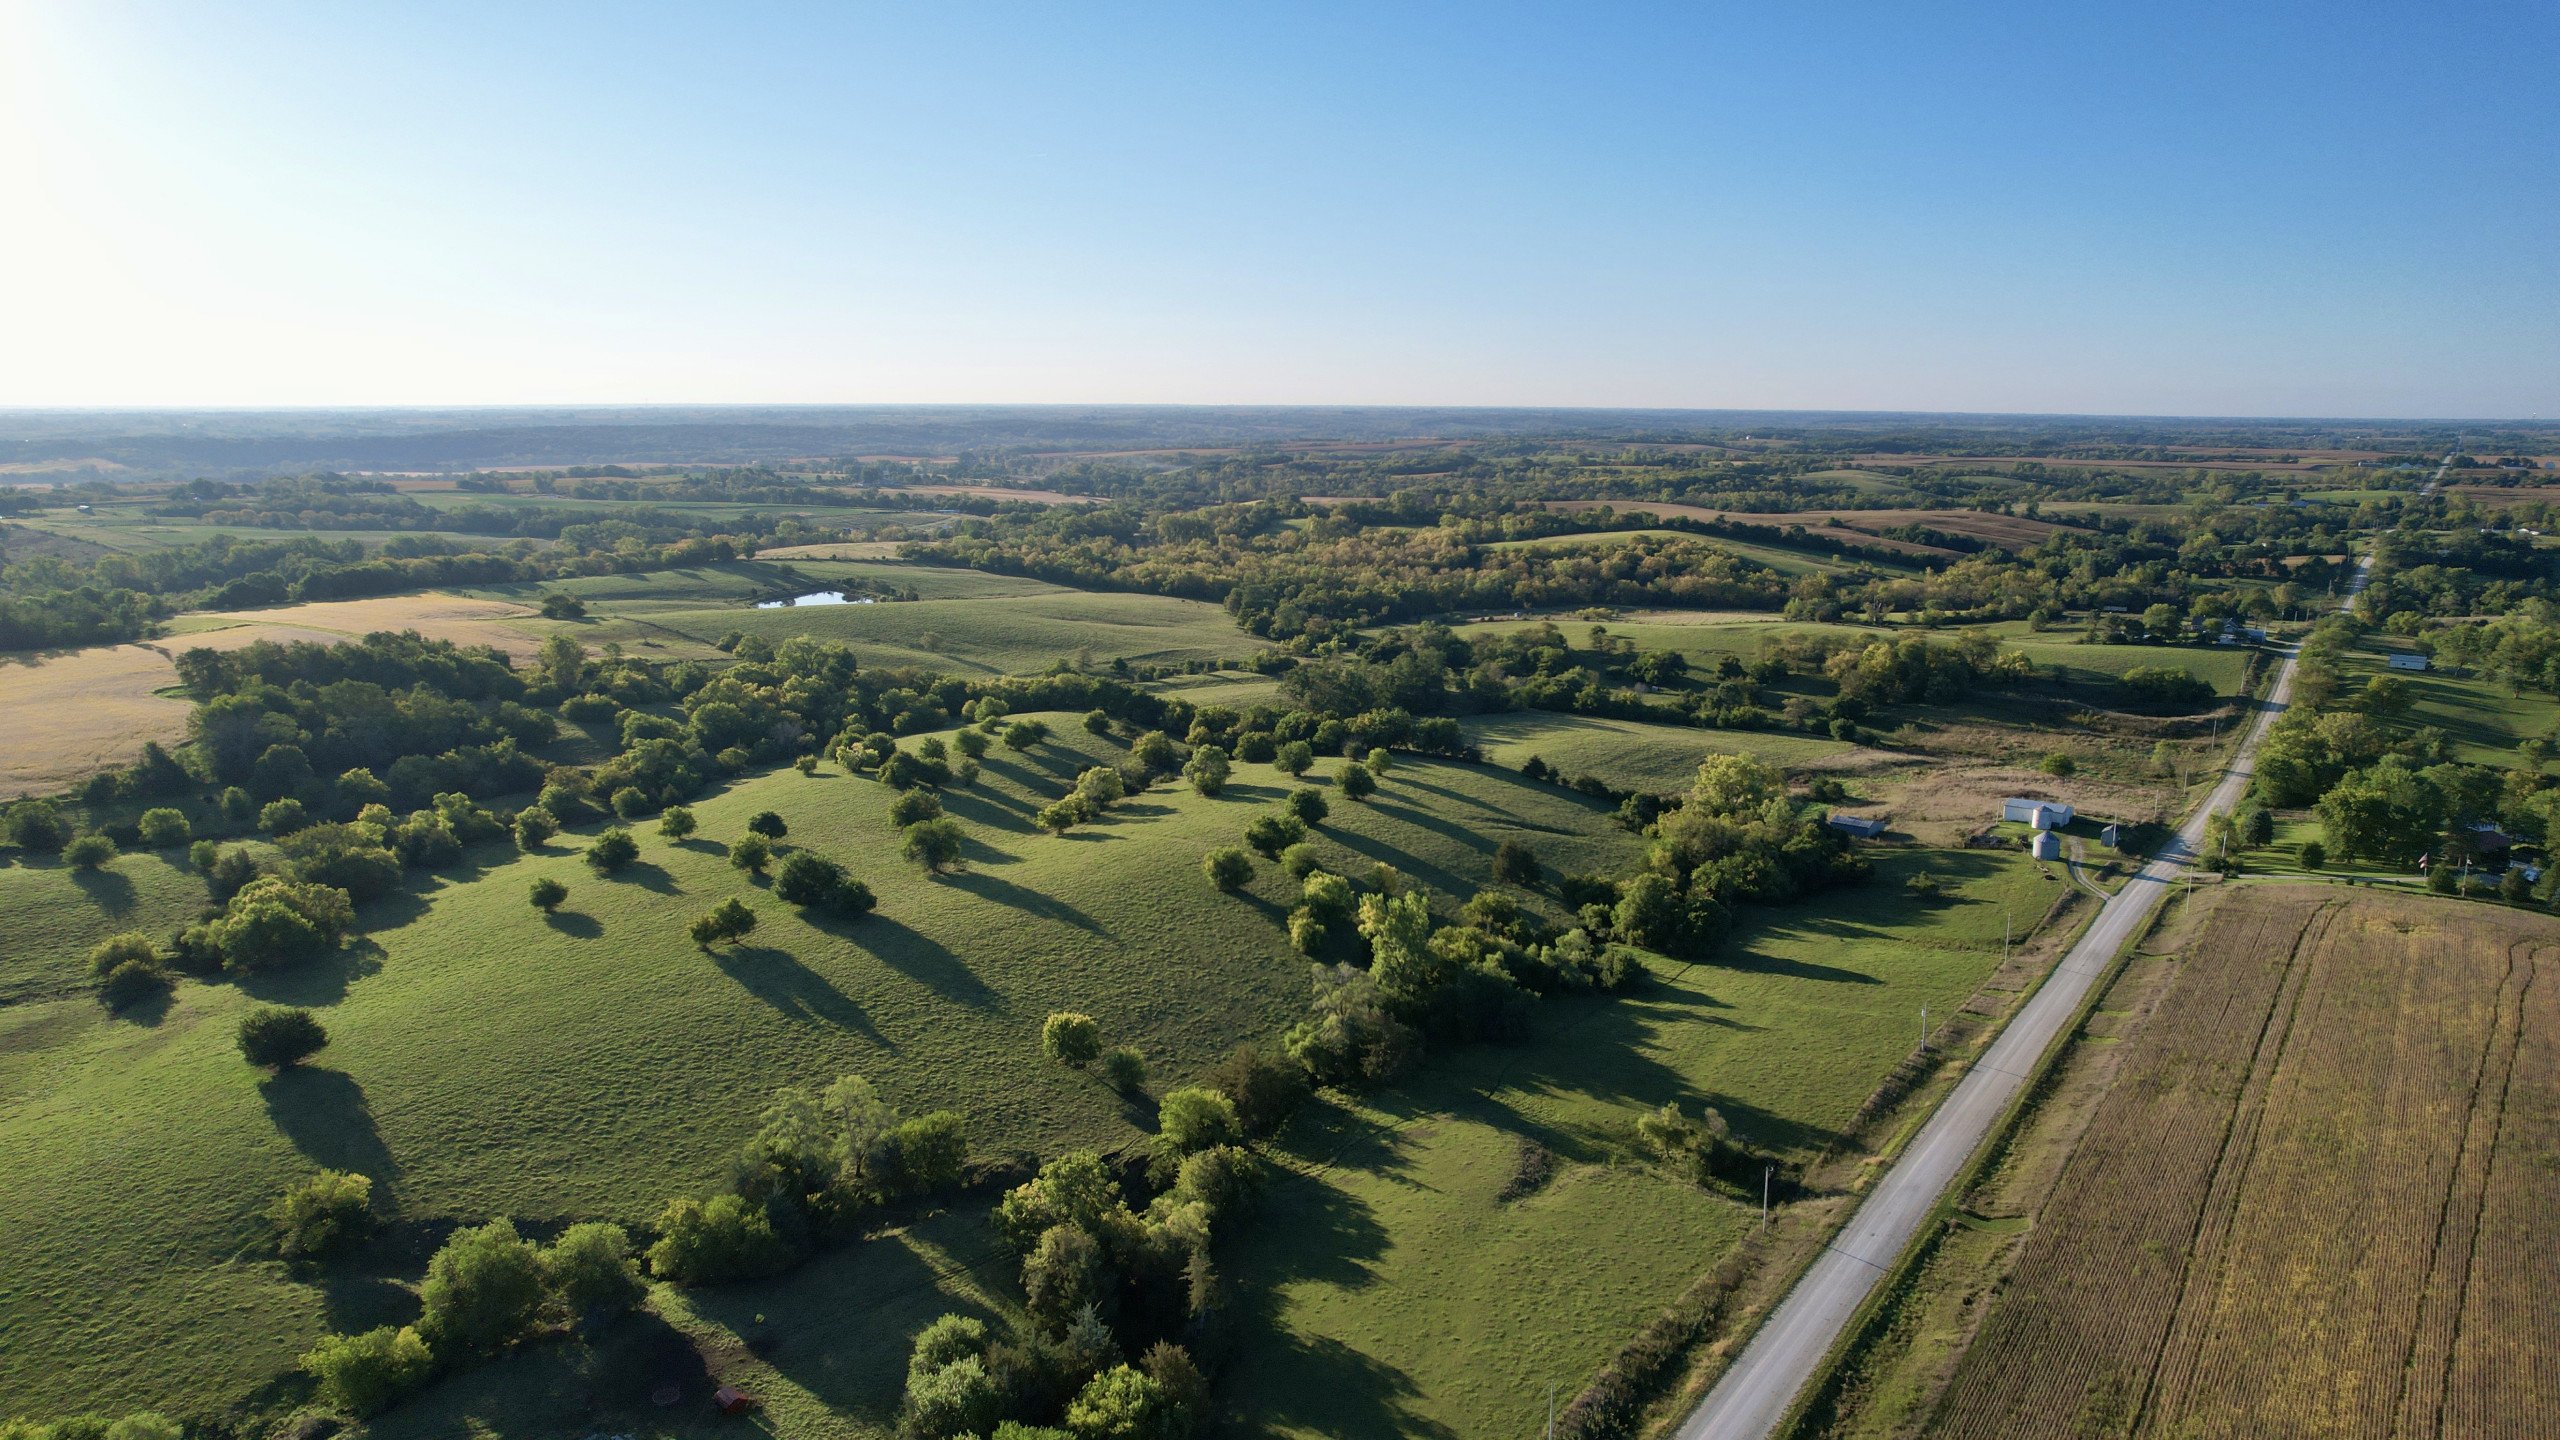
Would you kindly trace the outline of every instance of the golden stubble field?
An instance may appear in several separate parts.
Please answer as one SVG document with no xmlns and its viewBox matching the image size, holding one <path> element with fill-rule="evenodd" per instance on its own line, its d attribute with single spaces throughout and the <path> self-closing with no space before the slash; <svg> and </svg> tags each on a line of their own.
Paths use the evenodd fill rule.
<svg viewBox="0 0 2560 1440">
<path fill-rule="evenodd" d="M 175 618 L 161 639 L 10 658 L 0 664 L 0 797 L 58 792 L 101 769 L 128 763 L 146 741 L 174 742 L 184 737 L 190 703 L 175 693 L 175 657 L 192 648 L 232 649 L 258 641 L 334 643 L 379 631 L 416 630 L 431 638 L 493 646 L 514 655 L 530 655 L 540 644 L 537 612 L 512 603 L 433 592 L 416 595 L 312 603 L 251 612 L 189 614 Z"/>
<path fill-rule="evenodd" d="M 1922 1433 L 1955 1437 L 2544 1436 L 2560 1433 L 2560 1079 L 2560 920 L 2484 904 L 2310 886 L 2249 886 L 2223 898 L 2179 957 L 2173 980 L 2131 1048 Z"/>
</svg>

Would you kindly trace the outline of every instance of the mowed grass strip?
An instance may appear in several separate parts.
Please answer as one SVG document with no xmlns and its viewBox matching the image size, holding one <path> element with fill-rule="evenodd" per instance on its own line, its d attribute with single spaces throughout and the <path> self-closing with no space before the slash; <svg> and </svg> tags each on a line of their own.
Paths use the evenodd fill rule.
<svg viewBox="0 0 2560 1440">
<path fill-rule="evenodd" d="M 1920 1007 L 1943 1017 L 1974 993 L 2000 962 L 2004 917 L 2022 932 L 2051 905 L 2059 886 L 2013 852 L 1887 850 L 1872 883 L 1755 914 L 1715 964 L 1658 967 L 1660 983 L 1629 996 L 1547 1000 L 1529 1045 L 1462 1050 L 1433 1062 L 1421 1080 L 1375 1103 L 1317 1107 L 1283 1136 L 1293 1165 L 1235 1251 L 1231 1269 L 1243 1294 L 1267 1298 L 1221 1392 L 1237 1434 L 1338 1437 L 1533 1434 L 1553 1382 L 1568 1399 L 1638 1326 L 1726 1253 L 1757 1220 L 1755 1206 L 1666 1177 L 1636 1160 L 1635 1119 L 1667 1102 L 1720 1109 L 1744 1141 L 1798 1161 L 1834 1143 L 1866 1097 L 1918 1040 Z M 1554 1152 L 1558 1179 L 1525 1201 L 1498 1198 L 1524 1138 Z M 1903 884 L 1918 870 L 1939 878 L 1951 898 L 1923 904 Z"/>
<path fill-rule="evenodd" d="M 1037 830 L 1027 818 L 1086 766 L 1127 752 L 1057 714 L 1057 738 L 1027 756 L 998 747 L 979 787 L 946 798 L 973 840 L 965 873 L 931 879 L 897 856 L 885 787 L 833 771 L 761 775 L 697 803 L 701 836 L 673 845 L 642 826 L 642 861 L 617 880 L 594 877 L 569 841 L 529 858 L 498 849 L 360 917 L 369 934 L 340 960 L 241 984 L 187 985 L 148 1023 L 108 1019 L 85 997 L 8 1015 L 27 1048 L 0 1118 L 0 1390 L 29 1411 L 201 1406 L 255 1393 L 329 1325 L 398 1316 L 399 1296 L 292 1281 L 261 1249 L 255 1216 L 285 1184 L 321 1165 L 364 1171 L 399 1218 L 650 1219 L 668 1196 L 709 1190 L 775 1087 L 862 1072 L 907 1110 L 962 1109 L 981 1153 L 1042 1154 L 1138 1139 L 1149 1112 L 1038 1056 L 1037 1029 L 1051 1009 L 1083 1009 L 1175 1083 L 1244 1038 L 1268 1038 L 1304 1011 L 1308 973 L 1282 931 L 1295 886 L 1268 864 L 1241 896 L 1211 890 L 1198 866 L 1288 787 L 1268 766 L 1242 765 L 1221 798 L 1164 785 L 1066 838 Z M 1627 870 L 1638 843 L 1588 799 L 1490 767 L 1413 760 L 1388 774 L 1376 804 L 1336 803 L 1320 848 L 1346 870 L 1385 860 L 1454 898 L 1485 884 L 1494 847 L 1520 837 L 1556 869 Z M 765 808 L 789 821 L 789 840 L 843 861 L 879 893 L 879 911 L 859 921 L 810 923 L 726 863 L 725 845 Z M 259 1001 L 317 1007 L 333 1041 L 307 1071 L 269 1081 L 239 1061 L 232 1030 Z M 706 955 L 685 937 L 687 919 L 732 895 L 748 899 L 762 921 L 747 945 Z M 535 877 L 565 880 L 570 900 L 549 920 L 526 904 Z M 28 904 L 87 905 L 58 870 Z"/>
<path fill-rule="evenodd" d="M 1713 755 L 1750 754 L 1789 771 L 1845 759 L 1859 752 L 1850 744 L 1798 734 L 1716 730 L 1544 712 L 1514 712 L 1470 717 L 1461 723 L 1468 740 L 1481 747 L 1488 761 L 1514 769 L 1536 755 L 1571 779 L 1592 774 L 1620 789 L 1662 793 L 1685 790 L 1695 778 L 1698 765 Z"/>
</svg>

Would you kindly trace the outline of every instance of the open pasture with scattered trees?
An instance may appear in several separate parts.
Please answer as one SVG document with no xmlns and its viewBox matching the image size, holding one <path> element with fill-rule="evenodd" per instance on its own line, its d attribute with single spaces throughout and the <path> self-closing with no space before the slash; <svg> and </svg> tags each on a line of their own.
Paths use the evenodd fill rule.
<svg viewBox="0 0 2560 1440">
<path fill-rule="evenodd" d="M 2116 1076 L 2031 1210 L 2006 1274 L 1958 1338 L 1951 1372 L 1896 1403 L 1905 1420 L 1887 1429 L 1851 1404 L 1821 1428 L 1828 1433 L 1969 1436 L 2529 1436 L 2560 1427 L 2559 1270 L 2544 1239 L 2559 1221 L 2548 1161 L 2560 1138 L 2559 926 L 2547 917 L 2418 897 L 2301 886 L 2250 886 L 2215 898 L 2129 1031 L 2114 1030 Z M 1926 1306 L 1926 1284 L 1898 1303 Z"/>
</svg>

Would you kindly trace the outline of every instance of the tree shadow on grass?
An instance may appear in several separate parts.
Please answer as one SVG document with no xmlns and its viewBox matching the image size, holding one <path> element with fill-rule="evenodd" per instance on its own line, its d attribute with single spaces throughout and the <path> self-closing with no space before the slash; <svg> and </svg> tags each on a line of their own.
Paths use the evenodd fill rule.
<svg viewBox="0 0 2560 1440">
<path fill-rule="evenodd" d="M 634 883 L 655 894 L 670 895 L 683 893 L 682 888 L 675 883 L 670 873 L 660 865 L 646 860 L 634 860 L 609 877 L 619 883 Z"/>
<path fill-rule="evenodd" d="M 268 1004 L 309 1007 L 330 1005 L 344 999 L 353 982 L 381 969 L 382 948 L 368 937 L 358 936 L 345 947 L 330 954 L 273 969 L 240 973 L 234 981 L 243 993 Z"/>
<path fill-rule="evenodd" d="M 787 1017 L 829 1025 L 858 1034 L 886 1048 L 895 1048 L 882 1038 L 861 1005 L 786 951 L 766 946 L 740 946 L 713 953 L 719 968 L 753 995 Z"/>
<path fill-rule="evenodd" d="M 332 1332 L 355 1335 L 384 1325 L 397 1325 L 415 1322 L 420 1308 L 415 1292 L 385 1275 L 358 1273 L 334 1264 L 321 1270 L 313 1279 L 322 1297 Z"/>
<path fill-rule="evenodd" d="M 991 902 L 1096 934 L 1109 933 L 1083 911 L 1045 894 L 982 872 L 960 872 L 945 876 L 945 883 Z"/>
<path fill-rule="evenodd" d="M 111 869 L 95 870 L 71 869 L 70 876 L 73 884 L 104 913 L 111 917 L 123 917 L 135 907 L 135 887 L 127 877 Z"/>
<path fill-rule="evenodd" d="M 1455 803 L 1501 817 L 1508 823 L 1526 828 L 1544 829 L 1549 827 L 1530 826 L 1513 811 L 1475 796 L 1420 778 L 1413 768 L 1390 772 L 1390 780 L 1409 788 L 1430 793 Z"/>
<path fill-rule="evenodd" d="M 713 857 L 726 855 L 726 847 L 716 842 L 696 835 L 671 842 L 670 848 Z"/>
<path fill-rule="evenodd" d="M 997 794 L 954 790 L 947 790 L 942 793 L 942 803 L 947 814 L 983 827 L 1019 834 L 1031 834 L 1035 828 L 1029 819 L 1030 807 Z"/>
<path fill-rule="evenodd" d="M 946 999 L 980 1009 L 1002 1009 L 1002 997 L 980 980 L 961 959 L 937 942 L 899 921 L 875 914 L 859 920 L 826 927 L 885 965 Z"/>
<path fill-rule="evenodd" d="M 343 1071 L 298 1065 L 268 1077 L 260 1083 L 261 1097 L 274 1124 L 299 1152 L 321 1167 L 358 1173 L 371 1177 L 382 1192 L 394 1191 L 403 1172 L 379 1135 L 361 1086 Z"/>
<path fill-rule="evenodd" d="M 901 1334 L 937 1313 L 966 1313 L 1001 1334 L 1004 1317 L 962 1294 L 939 1294 L 956 1277 L 939 1271 L 911 1246 L 894 1237 L 882 1237 L 833 1249 L 774 1279 L 694 1291 L 688 1300 L 700 1317 L 749 1341 L 761 1359 L 839 1416 L 869 1421 L 884 1432 L 895 1424 L 908 1361 L 904 1343 L 848 1343 L 833 1319 Z M 989 1255 L 990 1271 L 1010 1271 L 1010 1255 Z"/>
<path fill-rule="evenodd" d="M 585 939 L 597 938 L 603 934 L 603 926 L 591 916 L 579 912 L 555 911 L 545 914 L 545 924 L 554 931 L 570 938 Z"/>
<path fill-rule="evenodd" d="M 1470 896 L 1479 886 L 1473 881 L 1443 867 L 1423 860 L 1406 850 L 1372 839 L 1346 827 L 1328 825 L 1322 833 L 1343 846 L 1373 861 L 1389 864 L 1401 872 L 1447 894 L 1461 897 Z"/>
</svg>

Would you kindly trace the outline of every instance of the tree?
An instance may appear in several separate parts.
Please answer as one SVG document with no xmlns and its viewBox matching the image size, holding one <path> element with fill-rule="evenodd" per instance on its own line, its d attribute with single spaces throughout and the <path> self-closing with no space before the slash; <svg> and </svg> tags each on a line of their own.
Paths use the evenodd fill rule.
<svg viewBox="0 0 2560 1440">
<path fill-rule="evenodd" d="M 667 808 L 661 815 L 658 826 L 658 834 L 671 841 L 680 841 L 695 833 L 698 823 L 695 814 L 686 806 L 678 805 Z"/>
<path fill-rule="evenodd" d="M 1197 1087 L 1185 1087 L 1173 1090 L 1164 1097 L 1159 1107 L 1159 1139 L 1174 1154 L 1185 1155 L 1214 1146 L 1232 1143 L 1241 1136 L 1241 1125 L 1233 1101 L 1216 1090 Z"/>
<path fill-rule="evenodd" d="M 290 797 L 285 797 L 269 802 L 260 809 L 258 821 L 259 828 L 270 835 L 281 837 L 305 828 L 309 823 L 307 811 L 300 800 Z"/>
<path fill-rule="evenodd" d="M 940 799 L 932 791 L 921 789 L 909 789 L 901 792 L 892 800 L 888 812 L 891 823 L 901 828 L 906 826 L 941 817 L 945 811 Z"/>
<path fill-rule="evenodd" d="M 192 837 L 191 827 L 182 811 L 168 807 L 158 807 L 144 811 L 137 821 L 138 836 L 147 848 L 165 849 L 189 843 Z"/>
<path fill-rule="evenodd" d="M 2061 751 L 2053 751 L 2043 756 L 2038 765 L 2045 774 L 2058 778 L 2069 778 L 2077 773 L 2077 761 L 2070 753 Z"/>
<path fill-rule="evenodd" d="M 1329 805 L 1321 791 L 1311 787 L 1302 787 L 1291 791 L 1284 802 L 1292 816 L 1306 827 L 1319 826 L 1329 814 Z"/>
<path fill-rule="evenodd" d="M 638 858 L 637 842 L 628 829 L 617 826 L 603 831 L 589 846 L 584 857 L 586 863 L 600 874 L 608 875 L 619 872 Z"/>
<path fill-rule="evenodd" d="M 569 893 L 565 884 L 555 878 L 543 877 L 531 882 L 529 897 L 531 905 L 547 914 L 555 911 L 566 899 Z"/>
<path fill-rule="evenodd" d="M 1363 763 L 1373 776 L 1383 776 L 1391 769 L 1392 763 L 1390 755 L 1383 745 L 1370 749 Z"/>
<path fill-rule="evenodd" d="M 2324 868 L 2327 861 L 2327 847 L 2319 840 L 2313 839 L 2302 842 L 2298 850 L 2299 863 L 2303 869 L 2315 871 Z"/>
<path fill-rule="evenodd" d="M 1253 872 L 1250 858 L 1242 848 L 1224 847 L 1207 853 L 1203 861 L 1203 874 L 1221 891 L 1234 891 L 1249 882 Z"/>
<path fill-rule="evenodd" d="M 552 813 L 536 805 L 519 811 L 513 826 L 515 841 L 521 850 L 529 852 L 539 849 L 559 832 L 559 823 Z"/>
<path fill-rule="evenodd" d="M 72 829 L 52 800 L 26 798 L 11 806 L 6 815 L 6 832 L 10 844 L 31 853 L 48 854 L 59 852 L 72 836 Z"/>
<path fill-rule="evenodd" d="M 2183 629 L 2183 618 L 2176 606 L 2164 602 L 2153 604 L 2144 610 L 2141 618 L 2145 632 L 2155 638 L 2163 640 L 2175 639 Z"/>
<path fill-rule="evenodd" d="M 539 1256 L 546 1286 L 573 1316 L 599 1318 L 623 1313 L 635 1308 L 646 1294 L 626 1231 L 619 1225 L 603 1222 L 587 1222 L 570 1226 Z"/>
<path fill-rule="evenodd" d="M 1151 730 L 1139 736 L 1132 744 L 1130 755 L 1153 774 L 1164 774 L 1175 770 L 1179 764 L 1178 754 L 1171 739 L 1160 730 Z"/>
<path fill-rule="evenodd" d="M 267 876 L 251 881 L 232 897 L 222 916 L 208 924 L 205 937 L 226 963 L 237 969 L 256 970 L 313 958 L 335 949 L 354 919 L 348 894 L 334 887 Z"/>
<path fill-rule="evenodd" d="M 1123 1363 L 1094 1376 L 1068 1405 L 1064 1426 L 1076 1440 L 1154 1440 L 1166 1434 L 1167 1402 L 1163 1386 L 1148 1375 Z"/>
<path fill-rule="evenodd" d="M 1241 1044 L 1201 1077 L 1204 1084 L 1231 1099 L 1238 1122 L 1247 1134 L 1266 1135 L 1277 1129 L 1307 1097 L 1307 1072 L 1280 1054 L 1266 1052 L 1252 1043 Z"/>
<path fill-rule="evenodd" d="M 1659 951 L 1671 949 L 1677 942 L 1681 914 L 1677 895 L 1669 881 L 1660 875 L 1646 874 L 1635 877 L 1624 887 L 1610 923 L 1614 934 L 1632 943 Z"/>
<path fill-rule="evenodd" d="M 1231 764 L 1226 751 L 1215 745 L 1198 746 L 1183 771 L 1196 793 L 1206 797 L 1217 796 L 1225 786 L 1231 773 Z"/>
<path fill-rule="evenodd" d="M 1083 725 L 1088 733 L 1099 736 L 1108 734 L 1110 729 L 1110 715 L 1104 710 L 1098 708 L 1087 712 L 1083 719 Z"/>
<path fill-rule="evenodd" d="M 788 834 L 788 825 L 778 812 L 766 810 L 755 814 L 746 824 L 749 831 L 770 841 L 778 841 Z"/>
<path fill-rule="evenodd" d="M 1086 769 L 1078 776 L 1075 794 L 1091 804 L 1098 813 L 1126 797 L 1127 789 L 1124 778 L 1116 768 L 1097 766 Z"/>
<path fill-rule="evenodd" d="M 1377 787 L 1377 781 L 1372 771 L 1356 762 L 1344 761 L 1337 773 L 1337 782 L 1345 796 L 1356 801 L 1365 799 L 1374 793 Z"/>
<path fill-rule="evenodd" d="M 494 1351 L 522 1336 L 531 1324 L 544 1298 L 544 1270 L 535 1247 L 523 1240 L 510 1220 L 502 1218 L 454 1233 L 431 1260 L 419 1293 L 422 1307 L 419 1330 L 438 1351 Z"/>
<path fill-rule="evenodd" d="M 1311 843 L 1302 842 L 1285 847 L 1277 857 L 1282 870 L 1293 879 L 1302 881 L 1322 867 L 1322 858 L 1316 846 Z"/>
<path fill-rule="evenodd" d="M 1273 763 L 1283 773 L 1293 778 L 1300 776 L 1314 763 L 1314 748 L 1302 739 L 1281 744 L 1276 751 Z"/>
<path fill-rule="evenodd" d="M 308 1009 L 262 1006 L 251 1011 L 238 1025 L 237 1044 L 245 1060 L 251 1065 L 278 1070 L 289 1069 L 326 1046 L 329 1037 L 320 1021 Z"/>
<path fill-rule="evenodd" d="M 982 1434 L 1000 1410 L 1003 1395 L 981 1356 L 972 1353 L 935 1368 L 911 1368 L 906 1389 L 903 1431 L 922 1440 L 948 1440 L 954 1436 Z"/>
<path fill-rule="evenodd" d="M 544 593 L 540 602 L 540 612 L 545 618 L 560 621 L 581 619 L 587 614 L 587 608 L 583 600 L 572 594 L 557 591 Z M 566 636 L 553 636 L 552 640 L 568 640 Z M 575 645 L 575 640 L 569 640 L 570 644 Z"/>
<path fill-rule="evenodd" d="M 805 907 L 830 906 L 836 902 L 846 882 L 846 874 L 839 863 L 805 850 L 795 852 L 785 861 L 775 882 L 774 894 L 787 903 Z"/>
<path fill-rule="evenodd" d="M 956 822 L 946 818 L 921 822 L 907 826 L 903 832 L 902 852 L 905 857 L 922 865 L 931 873 L 940 873 L 956 867 L 962 862 L 965 834 Z"/>
<path fill-rule="evenodd" d="M 1114 1089 L 1125 1093 L 1136 1091 L 1144 1085 L 1148 1077 L 1148 1068 L 1141 1053 L 1133 1047 L 1119 1046 L 1108 1050 L 1102 1057 L 1102 1072 L 1106 1082 Z"/>
<path fill-rule="evenodd" d="M 974 729 L 963 729 L 956 734 L 954 742 L 966 758 L 973 760 L 982 760 L 990 747 L 990 743 L 985 733 Z"/>
<path fill-rule="evenodd" d="M 1049 737 L 1049 728 L 1044 722 L 1026 717 L 1007 726 L 1003 733 L 1004 743 L 1010 748 L 1020 752 L 1028 752 Z"/>
<path fill-rule="evenodd" d="M 768 841 L 761 835 L 750 834 L 741 837 L 730 846 L 727 859 L 732 867 L 759 875 L 763 874 L 771 859 L 771 849 Z"/>
<path fill-rule="evenodd" d="M 723 1194 L 706 1202 L 683 1198 L 668 1202 L 655 1227 L 660 1238 L 646 1252 L 651 1271 L 677 1284 L 716 1283 L 770 1273 L 788 1259 L 788 1247 L 778 1238 L 766 1213 L 734 1194 Z"/>
<path fill-rule="evenodd" d="M 315 1378 L 322 1401 L 359 1418 L 375 1414 L 419 1386 L 432 1375 L 435 1362 L 432 1350 L 416 1328 L 383 1326 L 360 1334 L 330 1337 L 301 1357 L 300 1366 Z"/>
<path fill-rule="evenodd" d="M 1087 1307 L 1101 1301 L 1108 1276 L 1100 1246 L 1088 1231 L 1076 1225 L 1063 1223 L 1048 1228 L 1023 1263 L 1021 1274 L 1028 1312 L 1050 1330 L 1063 1330 Z"/>
<path fill-rule="evenodd" d="M 1101 1051 L 1100 1029 L 1094 1018 L 1079 1012 L 1052 1012 L 1043 1024 L 1041 1042 L 1043 1051 L 1050 1059 L 1069 1066 L 1080 1068 L 1094 1060 Z"/>
<path fill-rule="evenodd" d="M 110 837 L 97 832 L 76 836 L 61 851 L 63 860 L 74 869 L 85 871 L 96 871 L 115 859 L 118 853 L 116 845 Z"/>
<path fill-rule="evenodd" d="M 689 927 L 689 933 L 695 944 L 706 950 L 719 943 L 736 944 L 756 928 L 757 918 L 753 910 L 735 897 L 726 899 L 709 911 L 695 917 Z"/>
<path fill-rule="evenodd" d="M 1507 839 L 1498 846 L 1493 860 L 1493 873 L 1497 880 L 1524 888 L 1535 888 L 1543 879 L 1543 867 L 1534 852 L 1518 841 Z"/>
<path fill-rule="evenodd" d="M 320 1258 L 362 1238 L 371 1226 L 372 1179 L 357 1173 L 325 1169 L 289 1187 L 266 1214 L 278 1233 L 278 1252 L 287 1260 Z"/>
<path fill-rule="evenodd" d="M 1276 858 L 1282 849 L 1304 841 L 1307 833 L 1305 825 L 1292 814 L 1265 814 L 1258 816 L 1243 832 L 1248 845 L 1268 859 Z"/>
<path fill-rule="evenodd" d="M 1055 834 L 1063 834 L 1077 825 L 1091 820 L 1096 811 L 1081 793 L 1070 793 L 1059 800 L 1041 808 L 1034 816 L 1035 822 Z"/>
</svg>

